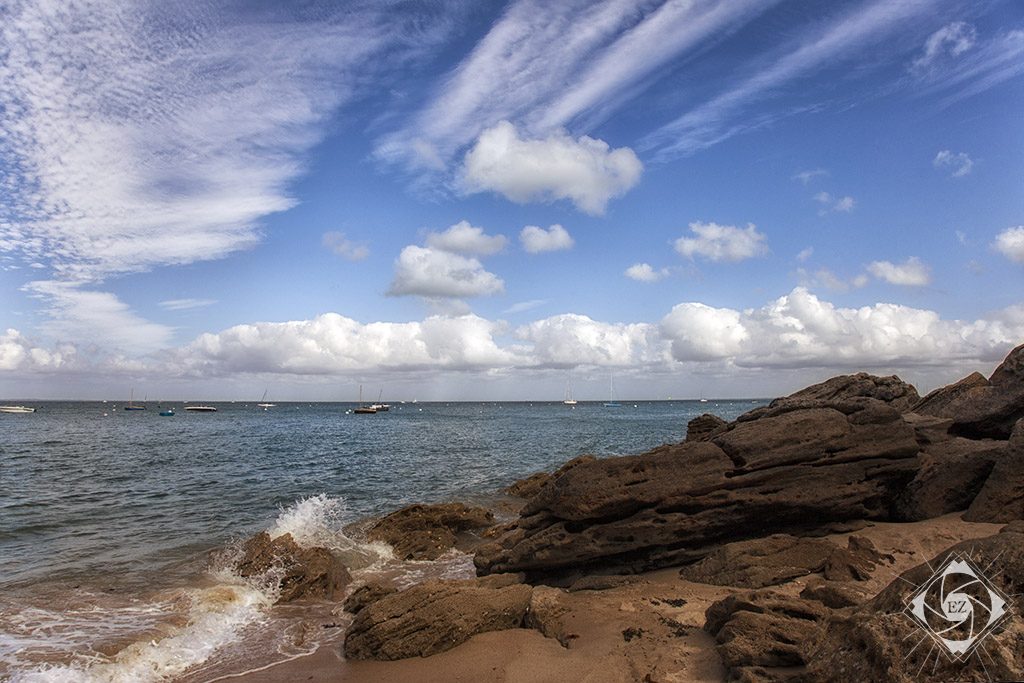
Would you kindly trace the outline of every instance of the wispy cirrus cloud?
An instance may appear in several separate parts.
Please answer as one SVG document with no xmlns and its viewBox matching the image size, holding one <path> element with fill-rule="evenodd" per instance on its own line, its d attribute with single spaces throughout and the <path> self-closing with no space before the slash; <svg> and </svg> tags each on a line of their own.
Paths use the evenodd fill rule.
<svg viewBox="0 0 1024 683">
<path fill-rule="evenodd" d="M 180 299 L 174 299 L 161 301 L 157 304 L 163 309 L 173 311 L 180 311 L 206 307 L 217 303 L 217 300 L 213 299 L 189 298 L 184 298 Z"/>
<path fill-rule="evenodd" d="M 774 5 L 779 0 L 738 0 L 731 2 L 664 0 L 604 0 L 596 3 L 580 0 L 552 3 L 535 0 L 515 0 L 467 56 L 452 71 L 429 100 L 405 125 L 380 139 L 375 150 L 378 158 L 415 169 L 438 171 L 486 129 L 505 119 L 523 127 L 528 136 L 544 136 L 565 126 L 584 113 L 621 104 L 621 93 L 634 90 L 660 67 L 732 31 Z"/>
<path fill-rule="evenodd" d="M 947 106 L 986 91 L 1010 79 L 1024 74 L 1024 26 L 1001 32 L 993 36 L 978 36 L 971 49 L 957 53 L 953 52 L 945 59 L 934 63 L 920 76 L 924 94 L 942 94 L 940 106 Z"/>
<path fill-rule="evenodd" d="M 751 103 L 772 98 L 772 94 L 789 83 L 826 67 L 832 67 L 857 54 L 866 46 L 876 43 L 896 31 L 907 22 L 923 15 L 937 4 L 940 0 L 909 0 L 898 2 L 876 0 L 846 13 L 824 24 L 815 23 L 790 51 L 763 67 L 765 58 L 759 58 L 748 76 L 739 80 L 715 97 L 687 111 L 644 138 L 639 145 L 640 149 L 654 151 L 657 159 L 664 160 L 687 155 L 722 141 L 736 134 L 765 125 L 780 117 L 815 108 L 814 104 L 784 108 L 765 108 L 756 116 L 747 116 L 747 110 Z"/>
</svg>

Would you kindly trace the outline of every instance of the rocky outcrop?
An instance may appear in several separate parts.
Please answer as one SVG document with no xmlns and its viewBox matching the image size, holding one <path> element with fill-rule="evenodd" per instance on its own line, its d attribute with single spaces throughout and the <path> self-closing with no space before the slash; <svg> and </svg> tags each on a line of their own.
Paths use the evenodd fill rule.
<svg viewBox="0 0 1024 683">
<path fill-rule="evenodd" d="M 913 429 L 902 419 L 898 410 L 877 398 L 856 397 L 822 403 L 779 404 L 735 423 L 707 442 L 692 442 L 661 447 L 643 455 L 608 458 L 578 465 L 542 489 L 525 507 L 519 520 L 492 543 L 478 548 L 475 558 L 478 573 L 524 571 L 536 578 L 597 568 L 636 571 L 697 561 L 722 543 L 780 533 L 803 533 L 848 520 L 890 518 L 892 502 L 916 473 L 918 446 Z"/>
<path fill-rule="evenodd" d="M 820 572 L 831 581 L 858 581 L 867 579 L 879 563 L 892 561 L 892 557 L 879 554 L 869 540 L 856 536 L 850 536 L 846 549 L 824 539 L 802 538 L 781 534 L 759 539 L 728 544 L 715 550 L 699 561 L 680 570 L 680 577 L 689 581 L 741 588 L 760 588 L 784 583 L 796 578 Z"/>
<path fill-rule="evenodd" d="M 722 430 L 727 426 L 727 422 L 721 418 L 712 414 L 705 413 L 689 421 L 687 427 L 687 431 L 685 441 L 689 442 L 694 441 L 704 441 L 714 434 Z"/>
<path fill-rule="evenodd" d="M 522 627 L 532 596 L 531 586 L 516 583 L 496 588 L 470 581 L 431 581 L 384 596 L 360 608 L 347 632 L 344 644 L 344 655 L 350 659 L 392 660 L 413 657 L 424 657 L 451 649 L 478 633 Z"/>
<path fill-rule="evenodd" d="M 975 374 L 953 385 L 936 390 L 919 402 L 913 409 L 917 413 L 952 419 L 951 432 L 971 438 L 986 438 L 1007 439 L 1016 421 L 1024 417 L 1024 344 L 1014 349 L 986 381 Z"/>
<path fill-rule="evenodd" d="M 585 454 L 570 460 L 552 473 L 544 472 L 539 472 L 522 479 L 518 480 L 505 489 L 506 494 L 526 499 L 532 498 L 539 493 L 544 486 L 556 480 L 565 473 L 579 465 L 595 461 L 597 459 L 594 455 Z"/>
<path fill-rule="evenodd" d="M 729 674 L 729 680 L 758 681 L 787 680 L 794 669 L 805 666 L 809 662 L 808 647 L 819 634 L 822 623 L 831 611 L 817 601 L 789 597 L 769 591 L 732 594 L 710 606 L 706 612 L 705 630 L 715 638 L 718 652 Z"/>
<path fill-rule="evenodd" d="M 919 401 L 919 396 L 915 387 L 894 376 L 880 377 L 861 372 L 857 374 L 838 376 L 798 391 L 788 396 L 776 399 L 769 404 L 768 409 L 777 409 L 783 407 L 802 407 L 815 404 L 840 403 L 853 399 L 864 398 L 872 398 L 887 404 L 899 412 L 906 412 Z"/>
<path fill-rule="evenodd" d="M 353 591 L 343 602 L 343 610 L 352 614 L 356 614 L 368 605 L 390 594 L 397 592 L 396 588 L 391 586 L 375 582 L 371 582 L 360 587 Z"/>
<path fill-rule="evenodd" d="M 1024 518 L 1024 419 L 1017 422 L 1007 445 L 1007 449 L 996 462 L 994 468 L 963 517 L 966 521 L 1003 523 Z"/>
<path fill-rule="evenodd" d="M 430 560 L 435 559 L 456 545 L 458 535 L 471 530 L 489 526 L 494 523 L 493 514 L 485 509 L 470 507 L 459 502 L 429 505 L 420 504 L 408 506 L 386 516 L 367 530 L 367 539 L 390 544 L 399 558 L 407 560 Z"/>
<path fill-rule="evenodd" d="M 984 641 L 984 652 L 978 651 L 963 662 L 953 661 L 930 646 L 929 637 L 905 612 L 910 595 L 952 556 L 966 557 L 983 572 L 1006 595 L 1019 595 L 1024 588 L 1024 522 L 1013 522 L 996 535 L 955 545 L 925 563 L 905 572 L 875 597 L 849 613 L 833 613 L 817 637 L 812 638 L 803 658 L 809 669 L 802 680 L 820 682 L 840 680 L 910 682 L 957 680 L 961 681 L 1024 680 L 1024 610 L 1016 599 L 1011 602 L 1011 617 L 999 631 Z M 978 608 L 978 617 L 987 619 L 983 609 Z M 946 637 L 955 638 L 957 634 L 946 633 Z"/>
<path fill-rule="evenodd" d="M 349 573 L 339 560 L 327 549 L 322 547 L 304 548 L 297 545 L 290 533 L 272 539 L 267 532 L 261 532 L 243 544 L 241 557 L 235 562 L 235 571 L 242 577 L 265 577 L 276 581 L 279 589 L 278 604 L 301 599 L 322 599 L 331 600 L 340 595 L 351 580 Z"/>
</svg>

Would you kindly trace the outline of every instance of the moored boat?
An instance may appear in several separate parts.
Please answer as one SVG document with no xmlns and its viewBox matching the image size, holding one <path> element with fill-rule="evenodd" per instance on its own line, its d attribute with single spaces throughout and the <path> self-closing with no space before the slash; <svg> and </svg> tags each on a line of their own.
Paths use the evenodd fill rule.
<svg viewBox="0 0 1024 683">
<path fill-rule="evenodd" d="M 199 405 L 197 406 L 187 406 L 183 409 L 186 411 L 193 412 L 217 412 L 218 408 L 210 406 Z"/>
<path fill-rule="evenodd" d="M 32 413 L 36 412 L 37 409 L 33 407 L 22 406 L 18 405 L 19 406 L 0 406 L 0 413 L 8 413 L 17 414 Z"/>
</svg>

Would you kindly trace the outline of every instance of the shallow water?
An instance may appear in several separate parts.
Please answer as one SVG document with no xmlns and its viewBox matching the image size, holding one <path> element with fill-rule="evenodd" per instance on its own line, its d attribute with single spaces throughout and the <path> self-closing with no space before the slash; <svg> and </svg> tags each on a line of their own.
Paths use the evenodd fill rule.
<svg viewBox="0 0 1024 683">
<path fill-rule="evenodd" d="M 597 403 L 459 403 L 399 404 L 379 415 L 347 415 L 348 404 L 282 404 L 266 411 L 247 404 L 217 404 L 216 414 L 185 413 L 179 403 L 175 417 L 160 417 L 155 402 L 145 411 L 127 411 L 112 403 L 47 402 L 34 415 L 0 415 L 0 675 L 26 680 L 159 680 L 165 674 L 229 670 L 231 660 L 245 658 L 245 642 L 292 657 L 329 633 L 309 635 L 297 615 L 269 606 L 274 597 L 265 588 L 230 577 L 212 552 L 262 529 L 291 533 L 304 545 L 330 545 L 358 572 L 379 570 L 387 551 L 355 542 L 341 531 L 345 524 L 411 503 L 451 500 L 486 501 L 513 480 L 585 453 L 604 455 L 634 453 L 684 438 L 687 420 L 706 411 L 730 419 L 762 403 L 747 401 L 630 403 L 614 410 Z M 472 572 L 467 558 L 454 555 L 439 563 L 400 566 L 408 581 L 439 574 L 456 576 Z"/>
</svg>

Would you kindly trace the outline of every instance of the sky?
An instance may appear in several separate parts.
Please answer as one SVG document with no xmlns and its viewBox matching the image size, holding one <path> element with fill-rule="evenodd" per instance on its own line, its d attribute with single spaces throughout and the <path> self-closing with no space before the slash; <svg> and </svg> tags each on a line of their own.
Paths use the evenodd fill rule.
<svg viewBox="0 0 1024 683">
<path fill-rule="evenodd" d="M 825 3 L 793 0 L 417 1 L 317 2 L 138 2 L 13 0 L 0 7 L 0 398 L 33 398 L 221 400 L 355 400 L 359 386 L 392 400 L 476 400 L 607 399 L 613 380 L 617 398 L 772 397 L 840 373 L 898 374 L 924 392 L 979 370 L 987 375 L 1024 337 L 1024 6 L 1018 0 L 856 0 Z"/>
</svg>

